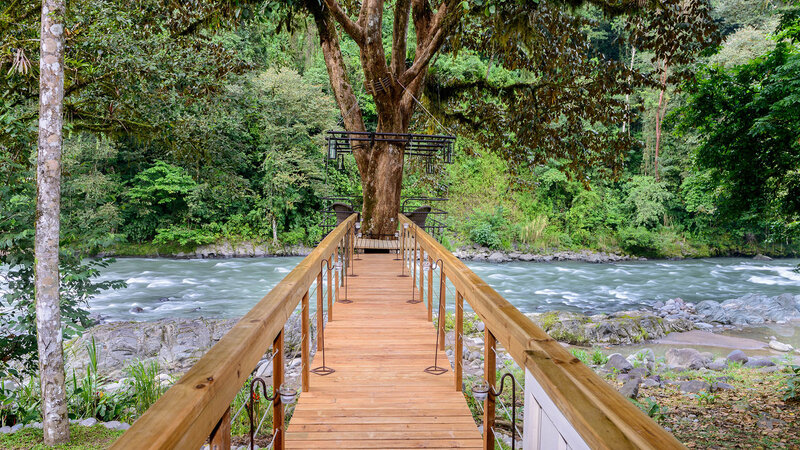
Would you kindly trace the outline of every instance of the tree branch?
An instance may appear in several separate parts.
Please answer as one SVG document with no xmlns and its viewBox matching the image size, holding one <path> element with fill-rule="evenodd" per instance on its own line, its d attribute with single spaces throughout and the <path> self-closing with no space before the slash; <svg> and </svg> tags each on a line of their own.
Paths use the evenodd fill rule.
<svg viewBox="0 0 800 450">
<path fill-rule="evenodd" d="M 395 7 L 391 68 L 391 72 L 398 78 L 405 69 L 405 62 L 407 47 L 407 38 L 409 21 L 409 17 L 411 6 L 411 0 L 397 0 Z"/>
<path fill-rule="evenodd" d="M 443 44 L 446 36 L 445 29 L 445 19 L 449 9 L 447 0 L 443 1 L 440 5 L 435 15 L 430 19 L 427 17 L 430 10 L 427 0 L 415 0 L 415 26 L 420 27 L 429 22 L 426 30 L 417 29 L 418 40 L 415 60 L 411 67 L 404 72 L 399 78 L 400 82 L 405 85 L 409 84 L 427 68 L 430 61 Z"/>
<path fill-rule="evenodd" d="M 305 0 L 307 8 L 311 13 L 315 21 L 325 62 L 334 96 L 343 118 L 344 126 L 347 131 L 366 131 L 363 119 L 363 115 L 348 75 L 341 49 L 334 18 L 330 9 L 325 9 L 315 0 Z M 359 167 L 366 164 L 365 157 L 358 152 L 353 152 Z"/>
<path fill-rule="evenodd" d="M 339 4 L 337 0 L 324 0 L 324 2 L 334 19 L 341 25 L 346 33 L 360 46 L 362 46 L 364 42 L 364 34 L 362 26 L 350 19 Z M 306 3 L 309 4 L 308 0 Z"/>
</svg>

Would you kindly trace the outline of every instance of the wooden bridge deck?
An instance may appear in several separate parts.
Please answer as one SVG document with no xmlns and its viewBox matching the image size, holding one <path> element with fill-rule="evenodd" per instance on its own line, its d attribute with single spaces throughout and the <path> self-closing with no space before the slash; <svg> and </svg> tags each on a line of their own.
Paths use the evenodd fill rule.
<svg viewBox="0 0 800 450">
<path fill-rule="evenodd" d="M 400 241 L 398 240 L 372 239 L 368 238 L 356 238 L 354 244 L 355 248 L 358 249 L 385 250 L 396 251 L 400 249 Z"/>
<path fill-rule="evenodd" d="M 336 303 L 332 320 L 325 329 L 326 365 L 337 371 L 329 376 L 311 375 L 310 390 L 300 396 L 286 434 L 286 448 L 481 448 L 482 440 L 462 392 L 455 390 L 453 373 L 444 351 L 439 353 L 439 365 L 448 368 L 448 372 L 440 376 L 430 375 L 422 370 L 433 364 L 436 330 L 428 320 L 424 303 L 408 304 L 412 291 L 411 278 L 398 277 L 402 262 L 393 260 L 396 254 L 364 254 L 354 265 L 356 277 L 349 277 L 348 294 L 352 304 Z M 311 368 L 321 365 L 321 354 L 317 353 Z M 344 298 L 345 292 L 342 287 L 339 298 Z"/>
</svg>

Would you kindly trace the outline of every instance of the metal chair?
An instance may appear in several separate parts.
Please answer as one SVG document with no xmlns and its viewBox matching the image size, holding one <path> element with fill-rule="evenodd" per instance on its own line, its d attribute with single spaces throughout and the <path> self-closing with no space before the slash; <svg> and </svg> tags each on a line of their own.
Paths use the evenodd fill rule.
<svg viewBox="0 0 800 450">
<path fill-rule="evenodd" d="M 354 206 L 338 202 L 334 202 L 331 206 L 336 215 L 337 222 L 337 226 L 343 222 L 355 212 L 353 207 Z"/>
<path fill-rule="evenodd" d="M 426 220 L 428 215 L 431 211 L 432 207 L 428 205 L 423 205 L 407 215 L 408 219 L 412 221 L 416 225 L 424 229 Z"/>
</svg>

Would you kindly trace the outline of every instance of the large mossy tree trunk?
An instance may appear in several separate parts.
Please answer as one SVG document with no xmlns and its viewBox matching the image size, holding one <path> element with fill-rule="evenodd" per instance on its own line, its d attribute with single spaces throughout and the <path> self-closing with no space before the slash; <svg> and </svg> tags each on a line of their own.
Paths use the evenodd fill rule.
<svg viewBox="0 0 800 450">
<path fill-rule="evenodd" d="M 64 82 L 64 24 L 65 0 L 44 0 L 42 4 L 40 47 L 40 100 L 37 166 L 37 198 L 35 232 L 35 283 L 36 317 L 44 440 L 45 445 L 51 446 L 69 441 L 69 425 L 65 392 L 65 381 L 60 308 L 59 285 L 60 188 Z"/>
<path fill-rule="evenodd" d="M 354 21 L 345 12 L 336 0 L 306 0 L 306 6 L 314 18 L 334 95 L 343 117 L 345 129 L 352 132 L 366 132 L 362 113 L 347 73 L 341 49 L 337 25 L 359 45 L 361 63 L 366 85 L 373 96 L 377 109 L 378 121 L 376 133 L 407 133 L 412 114 L 423 87 L 426 73 L 432 57 L 442 47 L 448 26 L 448 13 L 457 2 L 450 0 L 441 1 L 434 12 L 428 0 L 398 0 L 394 2 L 394 21 L 391 53 L 388 65 L 383 43 L 382 28 L 385 0 L 362 0 L 358 19 Z M 364 199 L 362 207 L 362 229 L 364 233 L 376 236 L 392 235 L 397 227 L 397 215 L 399 211 L 403 172 L 404 144 L 391 142 L 376 142 L 371 145 L 354 145 L 353 153 L 361 176 Z M 413 18 L 416 46 L 414 60 L 410 65 L 406 64 L 409 25 Z"/>
</svg>

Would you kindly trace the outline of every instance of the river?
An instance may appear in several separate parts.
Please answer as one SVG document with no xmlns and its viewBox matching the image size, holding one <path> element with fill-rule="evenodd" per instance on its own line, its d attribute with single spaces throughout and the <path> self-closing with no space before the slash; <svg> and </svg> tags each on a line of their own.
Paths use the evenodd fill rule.
<svg viewBox="0 0 800 450">
<path fill-rule="evenodd" d="M 651 306 L 656 301 L 679 297 L 690 302 L 709 300 L 721 301 L 751 293 L 773 296 L 785 293 L 800 294 L 800 274 L 793 271 L 800 259 L 786 259 L 767 261 L 737 258 L 713 258 L 708 259 L 673 261 L 643 261 L 608 264 L 595 264 L 572 262 L 539 263 L 517 262 L 502 264 L 471 262 L 466 264 L 502 295 L 523 312 L 542 312 L 550 310 L 568 310 L 588 313 L 607 312 Z M 90 301 L 90 310 L 109 320 L 154 320 L 163 318 L 188 317 L 231 318 L 243 315 L 287 274 L 303 258 L 297 257 L 175 260 L 170 259 L 124 258 L 118 260 L 103 271 L 102 278 L 106 280 L 118 279 L 127 280 L 128 288 L 104 292 Z M 134 307 L 142 308 L 142 312 L 131 312 Z"/>
</svg>

